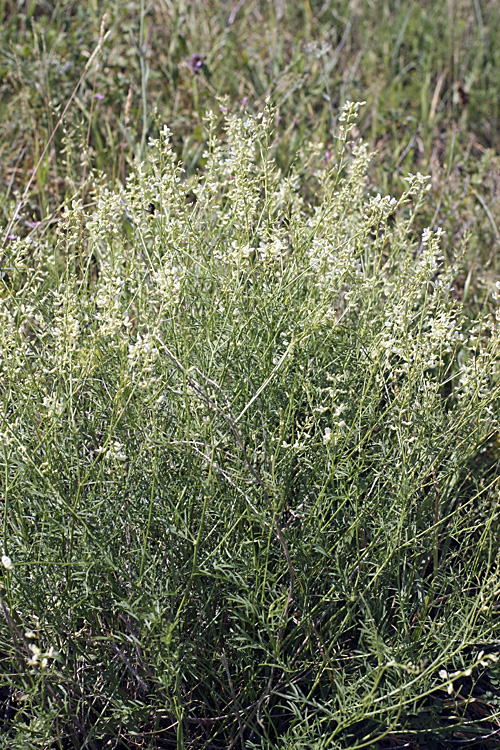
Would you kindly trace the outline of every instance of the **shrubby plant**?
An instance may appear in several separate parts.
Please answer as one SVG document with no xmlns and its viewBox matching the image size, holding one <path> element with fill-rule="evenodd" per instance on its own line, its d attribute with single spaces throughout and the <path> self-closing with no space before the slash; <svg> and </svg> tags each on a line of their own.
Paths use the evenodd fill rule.
<svg viewBox="0 0 500 750">
<path fill-rule="evenodd" d="M 2 612 L 3 733 L 11 747 L 206 747 L 319 748 L 368 747 L 387 734 L 434 742 L 463 723 L 474 681 L 496 663 L 497 626 L 493 614 L 499 589 L 496 457 L 499 334 L 496 320 L 470 321 L 461 308 L 456 268 L 442 262 L 439 231 L 416 235 L 411 227 L 428 185 L 423 175 L 409 175 L 407 191 L 398 198 L 375 195 L 367 179 L 373 155 L 352 134 L 358 105 L 345 106 L 335 154 L 325 161 L 321 144 L 313 144 L 286 177 L 275 167 L 271 107 L 258 117 L 230 113 L 208 116 L 204 171 L 188 181 L 172 150 L 167 127 L 150 146 L 150 162 L 135 167 L 124 187 L 110 188 L 95 175 L 95 204 L 89 208 L 74 200 L 54 236 L 12 239 L 5 252 L 6 280 L 0 302 L 3 543 Z M 301 178 L 315 184 L 315 200 L 304 200 Z"/>
</svg>

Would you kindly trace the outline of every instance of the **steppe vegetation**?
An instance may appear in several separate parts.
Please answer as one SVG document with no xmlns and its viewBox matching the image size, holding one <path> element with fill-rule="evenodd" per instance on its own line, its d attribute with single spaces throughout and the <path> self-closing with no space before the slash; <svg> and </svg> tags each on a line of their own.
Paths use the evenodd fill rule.
<svg viewBox="0 0 500 750">
<path fill-rule="evenodd" d="M 205 750 L 494 747 L 500 743 L 499 320 L 500 14 L 495 0 L 272 2 L 12 2 L 2 0 L 0 8 L 0 203 L 2 242 L 0 290 L 0 746 L 14 750 L 86 748 Z"/>
</svg>

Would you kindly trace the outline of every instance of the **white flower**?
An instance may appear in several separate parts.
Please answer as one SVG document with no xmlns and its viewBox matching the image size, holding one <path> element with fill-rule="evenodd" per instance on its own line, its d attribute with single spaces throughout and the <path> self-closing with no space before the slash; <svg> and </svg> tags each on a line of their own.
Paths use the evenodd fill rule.
<svg viewBox="0 0 500 750">
<path fill-rule="evenodd" d="M 56 398 L 56 396 L 53 395 L 49 396 L 44 396 L 43 401 L 43 405 L 47 410 L 47 416 L 50 417 L 56 416 L 57 417 L 61 416 L 64 410 L 64 403 Z"/>
<path fill-rule="evenodd" d="M 32 655 L 27 661 L 29 666 L 37 666 L 39 665 L 41 669 L 45 669 L 48 665 L 49 659 L 53 659 L 58 656 L 57 652 L 51 646 L 47 652 L 42 652 L 41 648 L 35 644 L 29 644 L 28 648 L 31 651 Z"/>
<path fill-rule="evenodd" d="M 29 648 L 33 655 L 27 662 L 29 666 L 34 666 L 38 664 L 41 654 L 41 649 L 37 646 L 34 644 L 29 644 Z"/>
<path fill-rule="evenodd" d="M 331 428 L 327 427 L 324 432 L 323 441 L 325 445 L 332 441 L 332 432 Z"/>
<path fill-rule="evenodd" d="M 115 460 L 121 462 L 127 461 L 127 455 L 125 450 L 125 446 L 119 441 L 114 441 L 106 452 L 105 456 L 107 460 Z"/>
<path fill-rule="evenodd" d="M 428 244 L 428 243 L 432 236 L 432 231 L 429 227 L 425 227 L 422 233 L 422 244 Z"/>
<path fill-rule="evenodd" d="M 12 562 L 10 557 L 4 554 L 1 558 L 2 565 L 8 570 L 11 570 L 13 566 Z"/>
</svg>

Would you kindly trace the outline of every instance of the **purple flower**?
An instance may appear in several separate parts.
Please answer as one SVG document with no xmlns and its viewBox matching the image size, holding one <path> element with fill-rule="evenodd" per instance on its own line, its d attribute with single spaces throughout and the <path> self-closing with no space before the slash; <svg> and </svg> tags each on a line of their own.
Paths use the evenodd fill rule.
<svg viewBox="0 0 500 750">
<path fill-rule="evenodd" d="M 104 95 L 100 94 L 101 93 L 97 93 L 96 92 L 95 97 L 98 101 L 102 101 L 104 99 Z"/>
<path fill-rule="evenodd" d="M 202 67 L 203 67 L 205 63 L 204 62 L 198 54 L 193 54 L 193 55 L 190 60 L 189 64 L 193 73 L 197 75 Z"/>
</svg>

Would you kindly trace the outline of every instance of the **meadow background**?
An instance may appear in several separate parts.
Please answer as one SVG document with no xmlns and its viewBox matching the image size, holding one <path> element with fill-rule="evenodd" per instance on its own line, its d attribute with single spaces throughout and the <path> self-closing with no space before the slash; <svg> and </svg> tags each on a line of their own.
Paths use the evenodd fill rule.
<svg viewBox="0 0 500 750">
<path fill-rule="evenodd" d="M 0 646 L 0 746 L 8 748 L 409 748 L 496 747 L 500 742 L 498 595 L 498 334 L 495 321 L 500 241 L 500 12 L 496 0 L 286 2 L 8 2 L 0 2 L 0 208 L 2 235 L 1 492 L 3 505 Z"/>
</svg>

